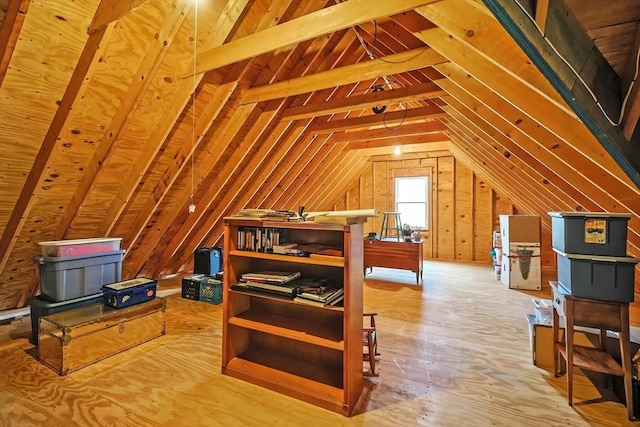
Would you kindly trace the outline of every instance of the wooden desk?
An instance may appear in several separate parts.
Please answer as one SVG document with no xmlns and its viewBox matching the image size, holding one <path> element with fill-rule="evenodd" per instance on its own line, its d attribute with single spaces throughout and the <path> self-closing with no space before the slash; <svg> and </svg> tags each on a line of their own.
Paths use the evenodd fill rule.
<svg viewBox="0 0 640 427">
<path fill-rule="evenodd" d="M 423 259 L 423 254 L 422 241 L 416 242 L 402 242 L 387 240 L 364 240 L 364 270 L 365 276 L 368 268 L 370 272 L 373 267 L 379 267 L 403 269 L 409 270 L 416 273 L 416 280 L 418 285 L 422 281 Z"/>
<path fill-rule="evenodd" d="M 593 371 L 623 377 L 624 383 L 625 397 L 629 420 L 634 420 L 633 409 L 629 324 L 629 303 L 604 301 L 581 298 L 565 294 L 558 286 L 557 282 L 550 282 L 553 294 L 553 308 L 554 366 L 556 376 L 562 376 L 560 356 L 564 357 L 566 363 L 568 402 L 572 405 L 573 392 L 572 385 L 574 366 Z M 574 327 L 578 325 L 588 327 L 600 329 L 600 348 L 590 348 L 574 344 Z M 622 361 L 621 367 L 606 350 L 606 330 L 619 332 L 620 353 Z M 564 316 L 566 320 L 564 343 L 559 332 L 559 316 Z"/>
</svg>

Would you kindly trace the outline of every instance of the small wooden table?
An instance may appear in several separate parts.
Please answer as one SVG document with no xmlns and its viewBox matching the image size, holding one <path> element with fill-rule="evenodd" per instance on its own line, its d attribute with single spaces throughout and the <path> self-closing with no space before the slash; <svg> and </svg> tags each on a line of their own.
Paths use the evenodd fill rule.
<svg viewBox="0 0 640 427">
<path fill-rule="evenodd" d="M 568 403 L 572 406 L 573 394 L 572 382 L 574 366 L 593 371 L 623 377 L 624 383 L 625 397 L 629 420 L 634 420 L 633 407 L 629 323 L 629 303 L 597 300 L 576 297 L 565 293 L 558 286 L 558 282 L 550 282 L 553 295 L 553 315 L 554 359 L 555 376 L 562 376 L 560 354 L 566 361 Z M 574 345 L 574 326 L 582 326 L 600 329 L 600 349 Z M 620 353 L 622 361 L 621 367 L 606 350 L 606 330 L 619 332 Z M 564 316 L 566 320 L 564 343 L 559 332 L 559 316 Z"/>
<path fill-rule="evenodd" d="M 409 270 L 416 273 L 416 280 L 418 285 L 422 281 L 423 259 L 423 254 L 422 241 L 416 242 L 400 242 L 393 240 L 373 240 L 365 239 L 364 244 L 364 274 L 366 274 L 368 268 L 370 272 L 373 267 L 379 267 L 403 269 Z"/>
</svg>

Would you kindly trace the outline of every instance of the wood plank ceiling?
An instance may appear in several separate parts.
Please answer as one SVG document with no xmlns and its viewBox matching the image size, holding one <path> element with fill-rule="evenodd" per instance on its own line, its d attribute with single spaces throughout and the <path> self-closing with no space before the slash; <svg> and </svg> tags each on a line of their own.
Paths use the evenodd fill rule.
<svg viewBox="0 0 640 427">
<path fill-rule="evenodd" d="M 244 207 L 329 209 L 376 156 L 390 154 L 397 144 L 407 153 L 447 149 L 523 212 L 545 217 L 550 210 L 631 212 L 629 253 L 640 257 L 640 194 L 637 183 L 610 155 L 482 3 L 468 0 L 401 0 L 372 2 L 365 0 L 101 0 L 0 0 L 0 230 L 0 309 L 19 307 L 38 289 L 38 274 L 31 257 L 39 254 L 39 241 L 106 236 L 121 236 L 126 253 L 122 278 L 189 271 L 194 248 L 220 242 L 223 217 Z M 639 0 L 603 3 L 566 0 L 626 88 L 640 41 Z M 636 132 L 640 96 L 636 87 L 630 98 L 626 124 L 629 140 Z M 190 202 L 197 206 L 194 214 L 187 213 Z"/>
</svg>

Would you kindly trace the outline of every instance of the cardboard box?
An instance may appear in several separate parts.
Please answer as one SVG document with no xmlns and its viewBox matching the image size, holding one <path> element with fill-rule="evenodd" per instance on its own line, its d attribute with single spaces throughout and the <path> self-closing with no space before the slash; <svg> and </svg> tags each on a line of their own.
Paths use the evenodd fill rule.
<svg viewBox="0 0 640 427">
<path fill-rule="evenodd" d="M 551 371 L 554 369 L 553 350 L 553 331 L 551 325 L 536 323 L 536 317 L 534 313 L 526 314 L 527 322 L 528 320 L 530 346 L 532 354 L 532 361 L 535 366 Z M 574 344 L 581 345 L 590 347 L 594 347 L 599 338 L 598 331 L 590 328 L 576 328 L 574 335 Z M 564 319 L 561 317 L 561 326 L 560 330 L 564 337 Z"/>
</svg>

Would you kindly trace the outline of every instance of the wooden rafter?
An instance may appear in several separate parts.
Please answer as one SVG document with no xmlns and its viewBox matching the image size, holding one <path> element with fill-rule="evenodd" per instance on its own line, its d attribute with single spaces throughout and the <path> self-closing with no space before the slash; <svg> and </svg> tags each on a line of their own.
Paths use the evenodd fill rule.
<svg viewBox="0 0 640 427">
<path fill-rule="evenodd" d="M 445 62 L 448 60 L 441 55 L 428 47 L 424 47 L 396 54 L 389 55 L 383 58 L 357 63 L 302 77 L 295 78 L 272 84 L 253 88 L 249 90 L 243 99 L 243 103 L 252 103 L 292 96 L 361 81 L 365 81 L 421 68 Z"/>
<path fill-rule="evenodd" d="M 210 50 L 204 51 L 198 55 L 196 72 L 201 73 L 292 45 L 354 26 L 367 21 L 371 21 L 423 5 L 436 0 L 396 0 L 392 2 L 361 0 L 349 0 L 349 1 L 331 6 L 318 11 L 261 31 Z"/>
<path fill-rule="evenodd" d="M 574 119 L 556 104 L 550 102 L 538 92 L 533 90 L 492 62 L 470 49 L 466 49 L 463 43 L 437 28 L 436 28 L 419 33 L 419 37 L 435 49 L 449 58 L 460 67 L 469 73 L 545 127 L 558 136 L 564 141 L 582 152 L 595 164 L 609 171 L 617 177 L 621 184 L 625 185 L 631 190 L 636 188 L 629 177 L 624 173 L 616 162 L 611 158 L 585 126 L 578 119 Z M 509 61 L 508 57 L 503 61 Z"/>
<path fill-rule="evenodd" d="M 620 88 L 620 79 L 595 46 L 593 42 L 562 1 L 550 2 L 544 36 L 540 34 L 533 21 L 529 19 L 515 0 L 482 0 L 542 72 L 552 83 L 592 133 L 633 183 L 636 188 L 640 188 L 640 151 L 628 144 L 619 127 L 613 124 L 618 120 L 621 111 Z M 560 55 L 548 47 L 547 40 L 553 43 Z M 576 73 L 568 71 L 567 62 L 572 66 Z"/>
<path fill-rule="evenodd" d="M 10 0 L 0 28 L 0 87 L 1 87 L 5 76 L 17 41 L 29 6 L 31 2 L 30 0 Z"/>
<path fill-rule="evenodd" d="M 430 82 L 424 84 L 405 87 L 397 89 L 372 92 L 362 95 L 357 95 L 289 108 L 285 112 L 283 116 L 283 120 L 295 120 L 310 117 L 314 117 L 341 112 L 345 112 L 370 108 L 382 105 L 390 105 L 435 98 L 445 94 L 435 83 Z"/>
<path fill-rule="evenodd" d="M 560 172 L 571 183 L 588 197 L 600 204 L 606 211 L 618 211 L 622 205 L 631 212 L 640 215 L 640 207 L 637 202 L 637 196 L 618 184 L 617 179 L 599 165 L 589 161 L 585 154 L 574 146 L 566 143 L 511 104 L 481 83 L 453 64 L 449 64 L 440 69 L 449 77 L 439 82 L 443 87 L 456 98 L 462 99 L 469 108 L 491 119 L 492 125 L 517 143 L 524 149 L 533 153 L 546 165 Z M 473 100 L 456 90 L 455 86 L 462 88 Z"/>
<path fill-rule="evenodd" d="M 158 38 L 151 45 L 139 67 L 119 107 L 104 132 L 99 146 L 85 169 L 82 177 L 54 233 L 54 239 L 64 239 L 79 214 L 87 196 L 97 183 L 97 178 L 101 173 L 116 149 L 118 140 L 122 137 L 129 122 L 133 119 L 135 110 L 141 102 L 153 81 L 149 76 L 153 76 L 161 65 L 169 49 L 189 10 L 192 6 L 186 3 L 182 8 L 176 7 L 164 21 L 163 26 L 158 32 Z M 129 174 L 126 181 L 121 187 L 120 193 L 112 202 L 108 213 L 104 218 L 98 232 L 101 235 L 108 235 L 118 215 L 124 208 L 135 186 L 128 182 L 132 181 L 139 182 L 138 174 Z M 163 120 L 163 124 L 171 123 L 167 120 Z M 136 163 L 136 167 L 144 166 Z"/>
<path fill-rule="evenodd" d="M 92 34 L 104 28 L 111 23 L 121 18 L 132 10 L 146 2 L 148 0 L 101 0 L 93 19 L 88 28 L 88 34 Z"/>
<path fill-rule="evenodd" d="M 96 54 L 107 29 L 102 29 L 89 36 L 70 79 L 64 94 L 32 166 L 13 210 L 0 239 L 0 272 L 4 269 L 6 262 L 27 218 L 35 200 L 34 194 L 38 185 L 46 173 L 50 158 L 66 120 L 77 97 L 85 85 L 85 77 L 96 61 Z"/>
</svg>

